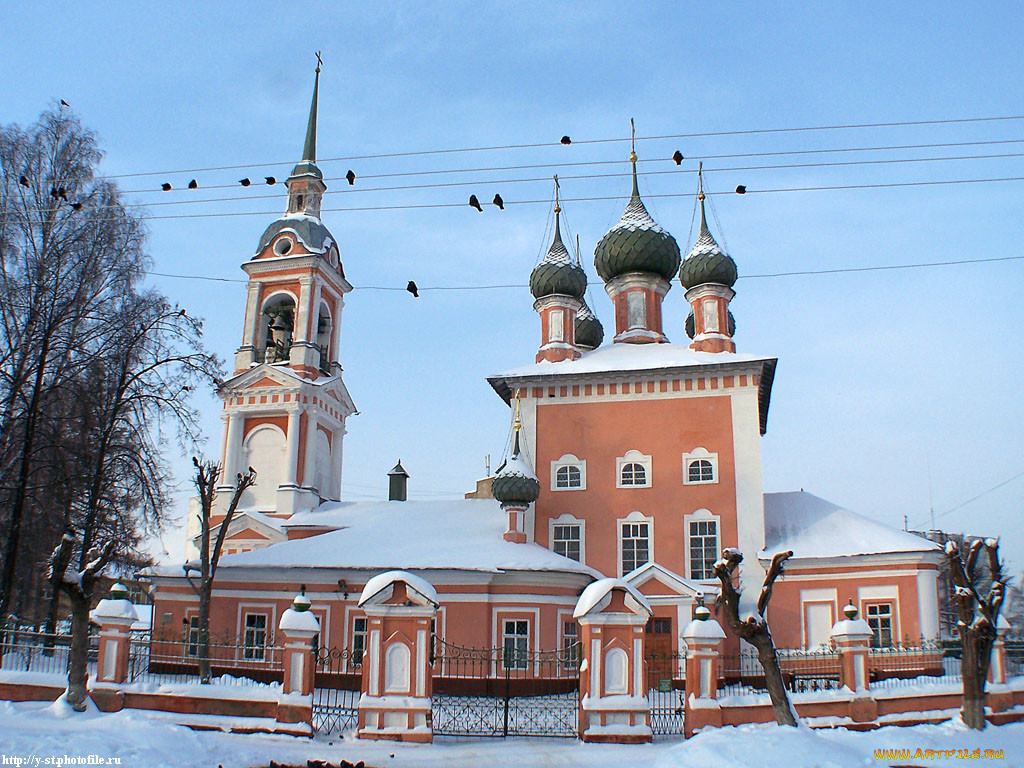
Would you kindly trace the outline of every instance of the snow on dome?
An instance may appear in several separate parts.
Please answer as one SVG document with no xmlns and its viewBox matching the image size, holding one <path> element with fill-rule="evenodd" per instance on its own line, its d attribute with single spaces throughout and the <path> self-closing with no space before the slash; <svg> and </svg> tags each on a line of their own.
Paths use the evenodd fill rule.
<svg viewBox="0 0 1024 768">
<path fill-rule="evenodd" d="M 557 207 L 556 214 L 554 239 L 545 256 L 532 270 L 529 283 L 532 295 L 538 299 L 546 296 L 558 294 L 571 296 L 581 300 L 586 289 L 587 279 L 583 270 L 570 255 L 561 238 Z"/>
<path fill-rule="evenodd" d="M 843 508 L 806 492 L 768 493 L 764 495 L 765 547 L 759 555 L 761 559 L 769 559 L 776 552 L 793 550 L 795 559 L 840 557 L 889 553 L 928 554 L 941 552 L 939 546 L 919 536 L 889 526 Z"/>
<path fill-rule="evenodd" d="M 517 431 L 515 438 L 513 453 L 500 467 L 492 482 L 491 490 L 494 498 L 502 503 L 503 508 L 507 505 L 526 505 L 536 500 L 539 496 L 540 486 L 538 479 L 532 468 L 522 455 L 520 451 L 519 436 Z"/>
<path fill-rule="evenodd" d="M 704 620 L 693 619 L 683 630 L 682 634 L 682 638 L 724 639 L 726 635 L 719 622 L 711 618 Z"/>
<path fill-rule="evenodd" d="M 427 601 L 436 606 L 439 602 L 437 592 L 431 584 L 422 578 L 406 571 L 392 570 L 376 575 L 369 580 L 364 587 L 358 602 L 360 606 L 398 581 L 404 581 L 407 586 L 419 594 Z"/>
<path fill-rule="evenodd" d="M 588 614 L 607 598 L 613 589 L 618 588 L 625 590 L 632 599 L 637 603 L 639 608 L 649 614 L 653 614 L 650 604 L 646 598 L 633 586 L 621 578 L 603 578 L 592 583 L 586 587 L 580 597 L 573 612 L 573 618 L 578 618 Z"/>
<path fill-rule="evenodd" d="M 523 477 L 534 480 L 538 479 L 532 467 L 521 454 L 517 454 L 510 457 L 504 464 L 502 469 L 495 475 L 508 477 L 513 476 Z"/>
</svg>

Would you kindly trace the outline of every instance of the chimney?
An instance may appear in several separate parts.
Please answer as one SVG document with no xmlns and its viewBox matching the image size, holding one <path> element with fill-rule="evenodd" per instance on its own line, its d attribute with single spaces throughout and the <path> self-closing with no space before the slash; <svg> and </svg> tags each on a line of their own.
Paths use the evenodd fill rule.
<svg viewBox="0 0 1024 768">
<path fill-rule="evenodd" d="M 400 461 L 388 472 L 389 481 L 389 501 L 407 501 L 407 488 L 409 476 Z"/>
</svg>

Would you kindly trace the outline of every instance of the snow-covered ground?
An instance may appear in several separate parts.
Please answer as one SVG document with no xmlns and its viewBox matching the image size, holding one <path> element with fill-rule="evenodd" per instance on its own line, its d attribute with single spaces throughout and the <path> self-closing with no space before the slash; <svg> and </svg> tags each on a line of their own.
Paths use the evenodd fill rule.
<svg viewBox="0 0 1024 768">
<path fill-rule="evenodd" d="M 13 765 L 11 758 L 116 757 L 122 766 L 141 768 L 245 768 L 268 765 L 270 760 L 303 765 L 307 759 L 365 761 L 367 765 L 401 768 L 475 768 L 582 766 L 597 768 L 728 766 L 732 768 L 851 768 L 888 765 L 921 766 L 956 763 L 956 756 L 889 760 L 875 759 L 875 749 L 924 750 L 1003 750 L 1003 758 L 991 761 L 992 765 L 1024 767 L 1024 723 L 989 728 L 979 735 L 954 722 L 909 728 L 890 727 L 867 733 L 833 730 L 792 729 L 769 725 L 716 729 L 686 741 L 659 741 L 648 746 L 586 745 L 570 739 L 441 740 L 433 745 L 407 745 L 356 741 L 352 737 L 310 740 L 283 736 L 247 735 L 195 731 L 167 722 L 165 713 L 126 710 L 108 715 L 93 711 L 80 715 L 70 712 L 66 704 L 0 702 L 0 764 Z"/>
</svg>

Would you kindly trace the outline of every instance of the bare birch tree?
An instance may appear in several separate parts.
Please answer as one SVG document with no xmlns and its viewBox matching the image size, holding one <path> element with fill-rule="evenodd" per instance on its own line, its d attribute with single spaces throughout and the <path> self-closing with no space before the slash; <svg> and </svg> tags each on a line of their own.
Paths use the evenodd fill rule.
<svg viewBox="0 0 1024 768">
<path fill-rule="evenodd" d="M 733 580 L 736 570 L 743 560 L 743 554 L 737 549 L 727 548 L 714 566 L 715 575 L 720 580 L 722 588 L 720 600 L 723 606 L 726 620 L 732 632 L 756 648 L 759 662 L 764 670 L 766 683 L 776 720 L 779 725 L 797 726 L 797 719 L 788 697 L 766 615 L 775 581 L 782 575 L 785 561 L 794 555 L 792 551 L 777 553 L 773 558 L 758 597 L 756 616 L 752 615 L 742 618 L 740 614 L 740 592 L 734 585 Z"/>
<path fill-rule="evenodd" d="M 211 547 L 211 537 L 213 526 L 212 510 L 221 469 L 219 463 L 192 457 L 196 471 L 194 482 L 199 494 L 200 508 L 200 552 L 198 569 L 192 561 L 183 566 L 186 578 L 199 599 L 198 660 L 201 682 L 207 685 L 211 680 L 209 645 L 210 635 L 209 626 L 211 597 L 214 580 L 228 530 L 243 493 L 256 482 L 256 471 L 250 466 L 245 474 L 238 473 L 234 479 L 234 485 L 230 501 L 223 517 L 219 522 L 217 536 Z M 198 584 L 193 579 L 192 573 L 198 571 Z"/>
</svg>

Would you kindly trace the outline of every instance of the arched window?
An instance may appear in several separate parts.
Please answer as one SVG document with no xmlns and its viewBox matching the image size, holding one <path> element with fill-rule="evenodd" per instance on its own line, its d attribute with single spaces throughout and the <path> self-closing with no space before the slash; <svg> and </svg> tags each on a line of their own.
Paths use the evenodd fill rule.
<svg viewBox="0 0 1024 768">
<path fill-rule="evenodd" d="M 702 447 L 697 447 L 692 452 L 683 454 L 683 483 L 688 485 L 693 484 L 718 483 L 718 453 L 711 453 Z"/>
<path fill-rule="evenodd" d="M 708 482 L 714 479 L 713 468 L 711 462 L 705 459 L 696 459 L 689 462 L 688 473 L 690 483 L 701 482 Z"/>
<path fill-rule="evenodd" d="M 578 466 L 565 465 L 558 468 L 556 472 L 556 487 L 561 488 L 573 488 L 580 487 L 582 483 L 582 474 Z"/>
<path fill-rule="evenodd" d="M 639 463 L 632 462 L 623 465 L 620 478 L 621 485 L 626 486 L 642 486 L 647 484 L 645 467 Z"/>
</svg>

